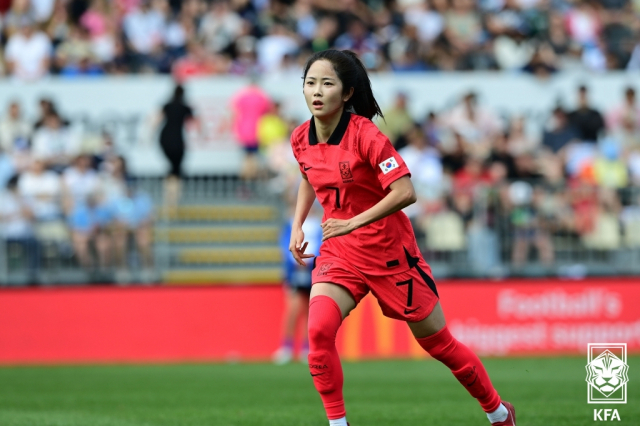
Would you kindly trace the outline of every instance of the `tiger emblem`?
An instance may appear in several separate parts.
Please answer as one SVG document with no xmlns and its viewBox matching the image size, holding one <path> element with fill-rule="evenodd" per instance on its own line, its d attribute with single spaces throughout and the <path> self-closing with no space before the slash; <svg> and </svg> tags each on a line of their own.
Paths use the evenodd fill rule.
<svg viewBox="0 0 640 426">
<path fill-rule="evenodd" d="M 595 358 L 586 366 L 587 374 L 586 382 L 606 397 L 610 396 L 628 382 L 628 366 L 619 358 L 610 351 L 605 349 L 600 355 Z"/>
</svg>

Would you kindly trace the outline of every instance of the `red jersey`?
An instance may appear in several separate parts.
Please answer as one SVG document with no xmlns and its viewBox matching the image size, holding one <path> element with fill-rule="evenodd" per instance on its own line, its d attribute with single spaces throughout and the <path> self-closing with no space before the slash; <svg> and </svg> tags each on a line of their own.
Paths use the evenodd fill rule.
<svg viewBox="0 0 640 426">
<path fill-rule="evenodd" d="M 368 118 L 345 112 L 327 143 L 318 143 L 313 119 L 296 128 L 291 137 L 291 145 L 301 171 L 307 178 L 324 210 L 323 222 L 330 218 L 350 219 L 374 206 L 389 193 L 389 184 L 410 173 L 405 163 L 389 141 Z M 413 256 L 420 256 L 412 227 L 408 218 L 401 210 L 388 216 L 345 235 L 332 238 L 322 243 L 319 256 L 341 258 L 358 268 L 361 272 L 371 275 L 390 275 L 408 270 L 407 253 Z"/>
</svg>

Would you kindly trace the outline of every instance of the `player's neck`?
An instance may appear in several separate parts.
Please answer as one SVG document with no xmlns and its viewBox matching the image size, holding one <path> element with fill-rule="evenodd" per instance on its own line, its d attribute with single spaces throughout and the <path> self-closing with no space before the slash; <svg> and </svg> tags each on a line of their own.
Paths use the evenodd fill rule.
<svg viewBox="0 0 640 426">
<path fill-rule="evenodd" d="M 317 139 L 319 143 L 327 143 L 327 142 L 339 123 L 343 113 L 343 107 L 331 116 L 320 119 L 318 117 L 314 117 L 315 126 Z"/>
</svg>

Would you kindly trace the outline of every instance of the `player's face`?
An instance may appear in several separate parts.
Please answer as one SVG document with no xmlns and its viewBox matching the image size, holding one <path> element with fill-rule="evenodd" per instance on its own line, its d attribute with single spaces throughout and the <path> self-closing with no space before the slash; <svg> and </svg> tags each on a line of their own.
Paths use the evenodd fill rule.
<svg viewBox="0 0 640 426">
<path fill-rule="evenodd" d="M 305 78 L 303 91 L 307 105 L 314 117 L 323 120 L 329 119 L 342 112 L 345 102 L 349 99 L 350 95 L 343 95 L 343 86 L 334 69 L 332 64 L 326 60 L 318 60 L 312 64 Z"/>
</svg>

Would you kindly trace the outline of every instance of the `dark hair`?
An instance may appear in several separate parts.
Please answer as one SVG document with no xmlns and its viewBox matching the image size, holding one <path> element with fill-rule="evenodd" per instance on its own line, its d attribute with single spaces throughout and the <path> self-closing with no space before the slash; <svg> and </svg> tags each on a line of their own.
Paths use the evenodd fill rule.
<svg viewBox="0 0 640 426">
<path fill-rule="evenodd" d="M 350 88 L 354 89 L 353 94 L 345 104 L 345 110 L 351 109 L 358 115 L 363 116 L 371 120 L 377 115 L 384 118 L 380 108 L 373 94 L 370 79 L 364 66 L 358 57 L 354 52 L 347 50 L 340 51 L 331 49 L 318 52 L 312 55 L 308 60 L 305 66 L 303 76 L 303 85 L 307 74 L 312 64 L 319 60 L 326 60 L 330 62 L 343 85 L 343 94 L 347 94 Z"/>
</svg>

